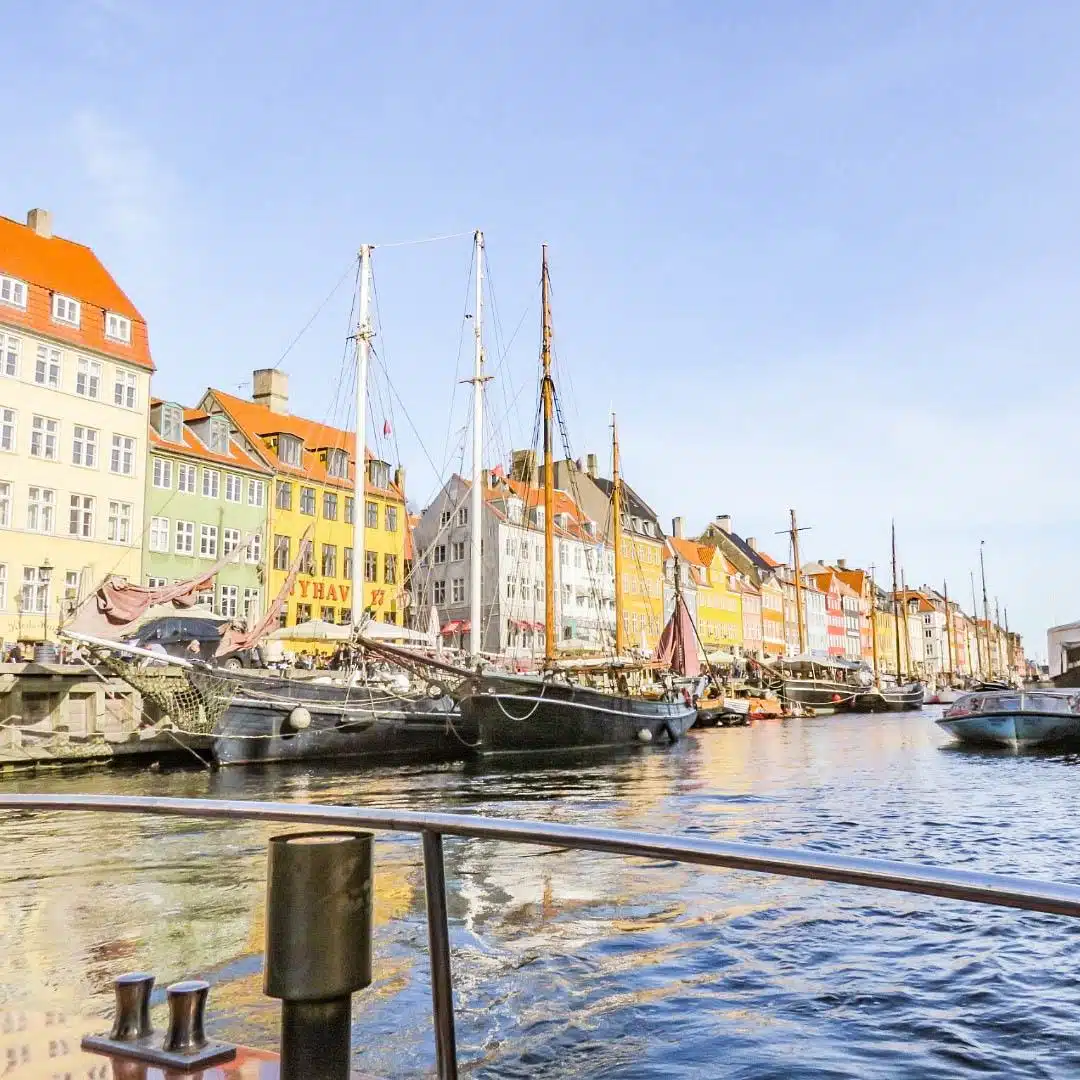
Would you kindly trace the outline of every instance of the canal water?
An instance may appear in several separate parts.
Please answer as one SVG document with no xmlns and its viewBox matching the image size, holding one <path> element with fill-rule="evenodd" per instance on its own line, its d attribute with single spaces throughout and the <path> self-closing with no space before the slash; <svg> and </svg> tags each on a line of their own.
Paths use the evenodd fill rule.
<svg viewBox="0 0 1080 1080">
<path fill-rule="evenodd" d="M 1080 1075 L 1080 924 L 1059 918 L 817 883 L 588 853 L 453 840 L 446 842 L 459 1048 L 464 1073 L 476 1077 L 1074 1077 Z M 970 752 L 951 746 L 926 712 L 763 722 L 748 728 L 695 732 L 674 749 L 651 748 L 614 758 L 573 759 L 526 770 L 507 765 L 354 769 L 330 766 L 268 770 L 93 772 L 8 780 L 6 790 L 303 800 L 508 816 L 689 834 L 1079 882 L 1080 878 L 1080 758 Z M 67 814 L 0 816 L 0 1003 L 108 1014 L 111 976 L 126 970 L 152 970 L 161 984 L 196 974 L 211 980 L 212 1031 L 256 1045 L 273 1045 L 278 1006 L 261 995 L 265 844 L 282 826 Z M 357 1066 L 376 1076 L 430 1076 L 433 1058 L 421 856 L 416 839 L 393 835 L 378 841 L 374 984 L 354 1001 Z"/>
</svg>

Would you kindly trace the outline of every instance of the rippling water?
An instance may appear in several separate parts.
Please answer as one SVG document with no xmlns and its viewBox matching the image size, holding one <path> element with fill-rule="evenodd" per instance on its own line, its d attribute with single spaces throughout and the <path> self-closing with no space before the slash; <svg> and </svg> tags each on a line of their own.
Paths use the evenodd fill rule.
<svg viewBox="0 0 1080 1080">
<path fill-rule="evenodd" d="M 477 1077 L 1070 1077 L 1080 1075 L 1080 922 L 855 888 L 593 854 L 452 839 L 446 853 L 462 1071 Z M 296 800 L 478 813 L 683 833 L 1080 882 L 1079 759 L 968 752 L 950 746 L 927 712 L 793 720 L 691 734 L 678 748 L 562 762 L 543 769 L 440 767 L 86 773 L 9 781 L 6 789 Z M 104 1014 L 111 1008 L 111 976 L 135 968 L 154 971 L 160 984 L 188 975 L 212 980 L 213 1031 L 259 1046 L 275 1041 L 277 1006 L 260 993 L 265 843 L 282 826 L 58 814 L 0 818 L 0 1000 Z M 357 1065 L 378 1076 L 429 1075 L 434 1061 L 419 843 L 408 836 L 386 836 L 377 843 L 375 983 L 354 1000 Z"/>
</svg>

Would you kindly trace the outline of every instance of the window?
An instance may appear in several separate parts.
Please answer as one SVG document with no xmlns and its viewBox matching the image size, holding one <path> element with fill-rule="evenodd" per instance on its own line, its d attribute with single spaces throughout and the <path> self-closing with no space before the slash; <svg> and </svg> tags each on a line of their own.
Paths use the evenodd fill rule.
<svg viewBox="0 0 1080 1080">
<path fill-rule="evenodd" d="M 100 395 L 100 387 L 102 371 L 102 366 L 99 361 L 79 356 L 76 365 L 76 380 L 75 389 L 77 394 L 93 399 L 98 399 Z"/>
<path fill-rule="evenodd" d="M 337 545 L 323 544 L 321 552 L 321 572 L 323 577 L 337 577 Z"/>
<path fill-rule="evenodd" d="M 116 313 L 105 312 L 105 336 L 111 340 L 123 343 L 131 343 L 131 323 L 129 319 Z"/>
<path fill-rule="evenodd" d="M 160 433 L 163 439 L 170 442 L 179 443 L 183 441 L 183 411 L 176 405 L 162 405 L 160 424 L 161 429 Z"/>
<path fill-rule="evenodd" d="M 202 496 L 208 498 L 217 499 L 220 494 L 220 483 L 221 475 L 218 470 L 203 468 L 202 473 Z"/>
<path fill-rule="evenodd" d="M 261 563 L 262 557 L 262 540 L 261 533 L 255 533 L 249 542 L 247 549 L 246 562 L 253 564 L 257 564 Z"/>
<path fill-rule="evenodd" d="M 18 377 L 19 359 L 21 343 L 20 339 L 14 335 L 0 334 L 0 375 L 11 377 Z"/>
<path fill-rule="evenodd" d="M 182 493 L 194 493 L 196 485 L 196 468 L 194 465 L 178 464 L 178 491 Z"/>
<path fill-rule="evenodd" d="M 12 503 L 11 488 L 11 482 L 0 482 L 0 527 L 10 527 L 11 521 L 11 507 Z"/>
<path fill-rule="evenodd" d="M 365 552 L 364 580 L 367 582 L 377 582 L 377 577 L 378 554 L 374 552 Z"/>
<path fill-rule="evenodd" d="M 513 538 L 509 535 L 507 535 L 505 541 L 505 552 L 507 556 L 512 557 L 514 552 L 514 543 Z"/>
<path fill-rule="evenodd" d="M 506 594 L 508 599 L 513 599 L 516 594 L 516 583 L 514 578 L 508 578 L 506 585 L 507 585 Z"/>
<path fill-rule="evenodd" d="M 385 527 L 387 532 L 396 532 L 398 526 L 397 507 L 392 505 L 387 505 L 385 509 Z"/>
<path fill-rule="evenodd" d="M 451 602 L 455 604 L 463 603 L 465 599 L 465 587 L 464 578 L 454 578 L 451 582 Z"/>
<path fill-rule="evenodd" d="M 7 568 L 6 564 L 0 564 L 0 611 L 6 608 L 7 597 L 6 593 L 7 587 Z"/>
<path fill-rule="evenodd" d="M 310 576 L 314 575 L 314 544 L 310 541 L 302 542 L 301 545 L 299 568 L 300 573 Z"/>
<path fill-rule="evenodd" d="M 344 524 L 352 524 L 354 520 L 355 506 L 355 502 L 354 498 L 350 496 L 346 496 L 344 502 Z"/>
<path fill-rule="evenodd" d="M 169 460 L 155 456 L 152 459 L 152 481 L 154 488 L 171 489 L 172 485 L 172 479 L 173 463 Z"/>
<path fill-rule="evenodd" d="M 335 493 L 325 492 L 323 498 L 323 518 L 327 520 L 336 520 L 337 514 L 338 497 Z"/>
<path fill-rule="evenodd" d="M 79 425 L 74 425 L 73 430 L 72 459 L 73 464 L 92 468 L 96 468 L 98 464 L 98 437 L 99 431 Z"/>
<path fill-rule="evenodd" d="M 456 517 L 456 524 L 460 526 L 468 525 L 468 507 L 463 506 L 458 509 Z"/>
<path fill-rule="evenodd" d="M 451 561 L 463 561 L 465 557 L 465 552 L 466 546 L 465 541 L 455 541 L 451 543 Z"/>
<path fill-rule="evenodd" d="M 384 584 L 397 584 L 397 556 L 393 554 L 385 554 L 384 559 Z"/>
<path fill-rule="evenodd" d="M 164 588 L 168 583 L 168 579 L 164 577 L 147 576 L 147 586 L 150 588 Z"/>
<path fill-rule="evenodd" d="M 229 618 L 235 618 L 238 610 L 238 586 L 234 585 L 220 585 L 219 608 L 219 614 Z"/>
<path fill-rule="evenodd" d="M 279 434 L 277 451 L 279 460 L 283 463 L 297 467 L 302 466 L 303 441 L 296 436 L 287 434 Z"/>
<path fill-rule="evenodd" d="M 316 493 L 314 488 L 310 487 L 301 486 L 300 491 L 300 503 L 299 507 L 301 513 L 310 516 L 314 516 L 316 512 Z"/>
<path fill-rule="evenodd" d="M 228 555 L 235 550 L 239 545 L 241 537 L 240 530 L 233 528 L 223 528 L 222 533 L 222 555 Z"/>
<path fill-rule="evenodd" d="M 342 607 L 339 612 L 339 625 L 349 625 L 351 622 L 351 613 L 350 608 Z"/>
<path fill-rule="evenodd" d="M 227 456 L 229 452 L 229 437 L 230 433 L 228 421 L 224 416 L 214 415 L 210 420 L 210 448 L 212 452 Z"/>
<path fill-rule="evenodd" d="M 59 389 L 61 368 L 61 354 L 59 349 L 38 345 L 37 350 L 37 357 L 35 367 L 35 383 Z"/>
<path fill-rule="evenodd" d="M 432 554 L 432 561 L 434 565 L 439 565 L 444 564 L 447 560 L 447 548 L 445 544 L 441 544 L 434 547 Z"/>
<path fill-rule="evenodd" d="M 290 482 L 278 480 L 276 484 L 276 508 L 283 510 L 292 510 L 292 486 Z"/>
<path fill-rule="evenodd" d="M 78 327 L 80 322 L 80 314 L 81 306 L 78 301 L 54 292 L 52 299 L 52 316 L 55 321 Z"/>
<path fill-rule="evenodd" d="M 109 501 L 108 536 L 109 541 L 119 543 L 130 543 L 132 528 L 132 503 L 117 501 Z"/>
<path fill-rule="evenodd" d="M 114 386 L 114 404 L 129 409 L 135 409 L 137 404 L 137 377 L 134 373 L 126 372 L 117 367 Z"/>
<path fill-rule="evenodd" d="M 248 479 L 248 504 L 252 506 L 261 507 L 264 505 L 265 495 L 265 486 L 262 480 Z"/>
<path fill-rule="evenodd" d="M 22 602 L 22 608 L 24 612 L 35 614 L 43 614 L 45 610 L 47 586 L 41 575 L 40 567 L 23 567 Z"/>
<path fill-rule="evenodd" d="M 230 473 L 225 473 L 225 497 L 227 501 L 238 503 L 242 502 L 242 494 L 243 480 L 239 475 Z"/>
<path fill-rule="evenodd" d="M 320 608 L 320 619 L 324 621 L 332 623 L 336 621 L 336 612 L 334 608 L 329 606 L 324 606 Z"/>
<path fill-rule="evenodd" d="M 69 534 L 76 537 L 89 538 L 93 536 L 93 521 L 94 499 L 88 496 L 73 494 L 70 499 Z"/>
<path fill-rule="evenodd" d="M 279 535 L 274 535 L 273 562 L 273 568 L 279 570 L 287 570 L 291 564 L 291 542 L 289 536 Z"/>
<path fill-rule="evenodd" d="M 55 497 L 55 490 L 32 486 L 28 490 L 27 519 L 27 530 L 36 532 L 51 533 L 54 527 Z"/>
<path fill-rule="evenodd" d="M 310 604 L 296 604 L 296 620 L 298 624 L 304 622 L 310 621 L 312 616 L 312 609 Z"/>
<path fill-rule="evenodd" d="M 129 476 L 135 475 L 135 438 L 113 434 L 110 464 L 110 470 L 114 473 Z"/>
<path fill-rule="evenodd" d="M 27 303 L 27 287 L 23 281 L 9 276 L 0 276 L 0 302 L 25 310 Z"/>
<path fill-rule="evenodd" d="M 351 581 L 353 574 L 353 547 L 343 547 L 343 569 L 342 573 L 344 578 Z"/>
<path fill-rule="evenodd" d="M 59 421 L 53 419 L 35 415 L 32 420 L 31 440 L 30 451 L 31 456 L 54 461 L 58 459 L 58 443 Z"/>
<path fill-rule="evenodd" d="M 200 530 L 199 553 L 201 557 L 208 557 L 212 558 L 217 556 L 218 540 L 218 530 L 217 526 L 205 524 L 200 524 Z"/>
<path fill-rule="evenodd" d="M 167 517 L 152 517 L 150 522 L 149 539 L 149 550 L 156 552 L 169 552 L 170 521 Z"/>
<path fill-rule="evenodd" d="M 376 502 L 368 501 L 365 506 L 365 524 L 366 528 L 377 529 L 379 517 L 378 510 L 378 505 Z"/>
<path fill-rule="evenodd" d="M 15 452 L 16 448 L 16 413 L 14 409 L 6 408 L 0 408 L 0 451 Z"/>
<path fill-rule="evenodd" d="M 445 605 L 446 599 L 446 585 L 444 581 L 437 581 L 433 583 L 433 605 Z"/>
<path fill-rule="evenodd" d="M 368 480 L 375 487 L 386 490 L 389 486 L 389 465 L 385 462 L 373 460 L 368 463 Z"/>
<path fill-rule="evenodd" d="M 447 527 L 450 523 L 452 512 L 449 510 L 443 510 L 440 515 L 440 529 Z"/>
<path fill-rule="evenodd" d="M 245 588 L 243 594 L 243 601 L 242 614 L 249 624 L 254 624 L 259 618 L 261 614 L 260 589 Z"/>
<path fill-rule="evenodd" d="M 330 449 L 327 455 L 327 475 L 343 479 L 347 479 L 349 474 L 349 461 L 347 452 L 342 449 Z"/>
<path fill-rule="evenodd" d="M 194 554 L 194 523 L 189 521 L 181 521 L 176 522 L 175 545 L 175 553 L 190 555 Z"/>
</svg>

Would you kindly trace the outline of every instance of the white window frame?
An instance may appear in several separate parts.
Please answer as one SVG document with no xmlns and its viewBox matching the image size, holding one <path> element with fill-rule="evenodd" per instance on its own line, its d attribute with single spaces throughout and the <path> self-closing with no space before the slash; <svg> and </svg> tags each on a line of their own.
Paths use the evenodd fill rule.
<svg viewBox="0 0 1080 1080">
<path fill-rule="evenodd" d="M 259 564 L 262 560 L 262 534 L 257 531 L 252 537 L 247 548 L 246 562 L 250 564 Z"/>
<path fill-rule="evenodd" d="M 451 541 L 451 554 L 450 561 L 455 562 L 464 561 L 466 553 L 466 542 L 463 540 Z"/>
<path fill-rule="evenodd" d="M 212 452 L 227 456 L 229 452 L 229 426 L 227 420 L 220 416 L 212 416 L 209 421 L 209 447 Z"/>
<path fill-rule="evenodd" d="M 299 437 L 288 433 L 280 433 L 278 439 L 278 459 L 285 464 L 302 468 L 304 443 Z"/>
<path fill-rule="evenodd" d="M 464 603 L 465 597 L 465 579 L 463 577 L 451 579 L 451 604 L 457 604 Z"/>
<path fill-rule="evenodd" d="M 81 321 L 81 305 L 79 301 L 59 293 L 53 293 L 51 309 L 53 321 L 78 328 Z"/>
<path fill-rule="evenodd" d="M 0 376 L 18 378 L 20 364 L 22 339 L 14 334 L 0 334 Z"/>
<path fill-rule="evenodd" d="M 201 495 L 206 498 L 217 499 L 220 497 L 220 483 L 221 475 L 220 470 L 203 467 L 201 481 Z"/>
<path fill-rule="evenodd" d="M 150 551 L 164 553 L 168 553 L 170 549 L 171 523 L 169 518 L 156 516 L 151 518 L 148 537 L 148 546 Z"/>
<path fill-rule="evenodd" d="M 100 400 L 101 385 L 103 377 L 103 366 L 101 362 L 95 359 L 79 355 L 76 359 L 76 375 L 75 392 L 79 395 L 94 400 Z"/>
<path fill-rule="evenodd" d="M 152 486 L 159 489 L 171 490 L 173 482 L 173 460 L 156 455 L 152 455 Z"/>
<path fill-rule="evenodd" d="M 109 500 L 108 527 L 107 537 L 109 542 L 120 544 L 130 544 L 132 539 L 133 515 L 133 503 L 119 500 Z"/>
<path fill-rule="evenodd" d="M 99 460 L 99 430 L 80 424 L 75 424 L 72 430 L 72 464 L 80 467 L 97 469 Z"/>
<path fill-rule="evenodd" d="M 30 456 L 38 458 L 44 461 L 59 461 L 59 439 L 60 423 L 58 419 L 35 414 L 32 418 L 30 449 Z"/>
<path fill-rule="evenodd" d="M 164 588 L 168 583 L 168 579 L 164 577 L 147 576 L 147 588 Z"/>
<path fill-rule="evenodd" d="M 59 389 L 62 377 L 62 354 L 61 349 L 39 343 L 37 347 L 34 375 L 34 382 L 38 385 Z"/>
<path fill-rule="evenodd" d="M 136 446 L 136 441 L 134 437 L 117 434 L 113 434 L 110 458 L 110 471 L 116 475 L 135 476 Z"/>
<path fill-rule="evenodd" d="M 195 494 L 197 481 L 197 470 L 195 465 L 183 463 L 179 463 L 177 468 L 178 474 L 178 483 L 177 490 L 181 493 Z"/>
<path fill-rule="evenodd" d="M 54 533 L 55 525 L 56 491 L 51 489 L 38 485 L 28 487 L 27 518 L 27 531 L 48 534 Z"/>
<path fill-rule="evenodd" d="M 114 395 L 113 402 L 115 406 L 135 410 L 138 403 L 138 378 L 136 374 L 117 366 L 114 379 Z"/>
<path fill-rule="evenodd" d="M 7 568 L 6 564 L 0 563 L 0 611 L 5 610 L 7 605 L 7 587 L 8 581 Z"/>
<path fill-rule="evenodd" d="M 222 556 L 228 555 L 232 552 L 239 546 L 241 539 L 241 530 L 229 527 L 222 528 Z"/>
<path fill-rule="evenodd" d="M 0 275 L 0 303 L 26 311 L 28 291 L 27 283 L 10 275 Z"/>
<path fill-rule="evenodd" d="M 27 614 L 44 614 L 47 594 L 47 586 L 41 579 L 41 568 L 36 566 L 24 566 L 21 593 L 23 612 Z"/>
<path fill-rule="evenodd" d="M 254 479 L 248 479 L 248 504 L 252 506 L 261 507 L 265 505 L 265 481 Z"/>
<path fill-rule="evenodd" d="M 12 453 L 18 453 L 17 429 L 18 425 L 18 413 L 14 408 L 0 407 L 0 451 Z"/>
<path fill-rule="evenodd" d="M 92 539 L 94 535 L 95 500 L 92 496 L 72 492 L 69 499 L 69 535 L 81 539 Z"/>
<path fill-rule="evenodd" d="M 0 481 L 0 527 L 5 528 L 11 528 L 13 499 L 12 494 L 12 484 L 8 481 Z"/>
<path fill-rule="evenodd" d="M 161 406 L 160 423 L 160 433 L 162 438 L 168 442 L 183 443 L 183 411 L 180 407 L 170 404 L 165 404 Z"/>
<path fill-rule="evenodd" d="M 219 587 L 219 595 L 218 614 L 228 618 L 233 618 L 237 617 L 239 598 L 239 589 L 238 585 L 224 584 Z"/>
<path fill-rule="evenodd" d="M 238 474 L 230 472 L 225 472 L 225 497 L 226 501 L 237 503 L 242 502 L 243 488 L 243 478 Z"/>
<path fill-rule="evenodd" d="M 177 519 L 174 534 L 174 553 L 182 555 L 194 555 L 195 522 Z"/>
<path fill-rule="evenodd" d="M 216 558 L 218 551 L 218 526 L 202 523 L 199 529 L 199 556 L 203 558 Z"/>
<path fill-rule="evenodd" d="M 131 320 L 125 316 L 113 312 L 105 311 L 104 333 L 107 339 L 129 345 L 131 341 Z"/>
</svg>

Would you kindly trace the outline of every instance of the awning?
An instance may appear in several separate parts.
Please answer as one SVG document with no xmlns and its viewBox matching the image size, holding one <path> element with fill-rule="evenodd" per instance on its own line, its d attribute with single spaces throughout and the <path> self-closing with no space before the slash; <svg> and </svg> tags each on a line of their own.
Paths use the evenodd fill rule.
<svg viewBox="0 0 1080 1080">
<path fill-rule="evenodd" d="M 460 620 L 451 620 L 441 628 L 440 633 L 445 636 L 460 632 L 463 624 Z"/>
</svg>

